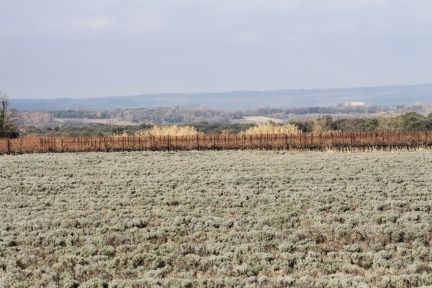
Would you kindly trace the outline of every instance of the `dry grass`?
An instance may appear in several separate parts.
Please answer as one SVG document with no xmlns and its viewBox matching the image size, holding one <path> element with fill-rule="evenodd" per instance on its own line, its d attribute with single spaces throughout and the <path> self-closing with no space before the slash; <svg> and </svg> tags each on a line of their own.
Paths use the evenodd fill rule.
<svg viewBox="0 0 432 288">
<path fill-rule="evenodd" d="M 267 122 L 258 124 L 256 126 L 249 129 L 244 132 L 243 134 L 248 135 L 255 135 L 276 134 L 292 134 L 297 135 L 301 133 L 301 131 L 297 126 L 292 124 L 278 125 L 270 121 Z"/>
<path fill-rule="evenodd" d="M 161 137 L 166 136 L 178 137 L 183 136 L 193 136 L 200 135 L 195 127 L 187 126 L 180 126 L 174 125 L 164 126 L 160 126 L 156 125 L 151 128 L 152 129 L 143 130 L 136 132 L 135 135 L 140 137 L 142 136 L 146 137 L 147 136 Z"/>
</svg>

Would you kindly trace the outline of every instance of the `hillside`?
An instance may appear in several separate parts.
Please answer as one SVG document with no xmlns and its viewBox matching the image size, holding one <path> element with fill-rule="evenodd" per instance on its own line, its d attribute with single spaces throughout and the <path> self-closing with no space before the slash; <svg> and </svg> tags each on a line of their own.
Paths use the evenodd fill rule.
<svg viewBox="0 0 432 288">
<path fill-rule="evenodd" d="M 328 106 L 337 105 L 344 102 L 359 101 L 374 105 L 380 105 L 384 106 L 432 102 L 432 84 L 417 85 L 391 86 L 359 88 L 321 89 L 282 90 L 268 91 L 241 91 L 218 93 L 194 93 L 172 94 L 147 94 L 131 96 L 119 96 L 96 98 L 69 98 L 47 99 L 11 99 L 12 106 L 20 111 L 31 110 L 61 110 L 74 109 L 107 110 L 123 108 L 190 107 L 206 107 L 216 109 L 255 109 L 265 107 L 273 107 L 284 108 L 295 107 Z"/>
</svg>

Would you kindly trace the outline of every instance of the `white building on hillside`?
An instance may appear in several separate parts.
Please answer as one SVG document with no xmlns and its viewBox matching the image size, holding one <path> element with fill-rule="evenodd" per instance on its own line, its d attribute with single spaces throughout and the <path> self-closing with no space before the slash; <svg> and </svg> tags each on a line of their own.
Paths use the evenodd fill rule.
<svg viewBox="0 0 432 288">
<path fill-rule="evenodd" d="M 357 107 L 366 106 L 366 103 L 364 102 L 347 102 L 343 104 L 345 105 L 343 106 Z"/>
</svg>

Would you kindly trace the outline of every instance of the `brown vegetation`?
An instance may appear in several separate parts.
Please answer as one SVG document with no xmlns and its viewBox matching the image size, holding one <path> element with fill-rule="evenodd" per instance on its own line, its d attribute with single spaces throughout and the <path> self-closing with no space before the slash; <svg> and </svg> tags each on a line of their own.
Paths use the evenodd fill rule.
<svg viewBox="0 0 432 288">
<path fill-rule="evenodd" d="M 372 150 L 395 150 L 432 149 L 432 132 L 425 132 L 336 132 L 314 133 L 287 134 L 223 135 L 211 135 L 199 134 L 191 136 L 150 136 L 83 138 L 34 138 L 0 139 L 0 154 L 41 153 L 48 152 L 117 151 L 162 150 L 208 150 L 245 149 L 259 149 L 316 150 L 359 151 Z"/>
<path fill-rule="evenodd" d="M 266 121 L 268 122 L 258 124 L 242 133 L 242 134 L 249 135 L 256 135 L 277 134 L 293 134 L 297 135 L 301 133 L 301 131 L 298 126 L 292 124 L 278 125 L 270 121 Z"/>
<path fill-rule="evenodd" d="M 142 136 L 147 137 L 164 137 L 162 136 L 170 137 L 174 137 L 195 136 L 199 134 L 196 128 L 191 126 L 179 126 L 175 125 L 163 126 L 156 125 L 149 129 L 141 130 L 135 133 L 135 136 L 142 137 Z"/>
</svg>

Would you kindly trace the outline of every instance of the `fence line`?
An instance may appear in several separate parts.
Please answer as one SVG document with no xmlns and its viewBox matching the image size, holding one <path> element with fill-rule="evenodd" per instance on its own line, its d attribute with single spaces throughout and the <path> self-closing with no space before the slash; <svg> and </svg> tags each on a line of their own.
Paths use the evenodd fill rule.
<svg viewBox="0 0 432 288">
<path fill-rule="evenodd" d="M 80 138 L 32 138 L 0 139 L 0 154 L 44 153 L 49 152 L 118 151 L 158 150 L 162 151 L 177 150 L 216 150 L 239 149 L 257 149 L 314 150 L 360 151 L 373 150 L 394 150 L 432 149 L 432 132 L 335 132 L 317 133 L 285 134 L 242 135 L 228 134 L 221 134 L 186 136 L 108 137 L 92 138 L 88 137 Z"/>
</svg>

